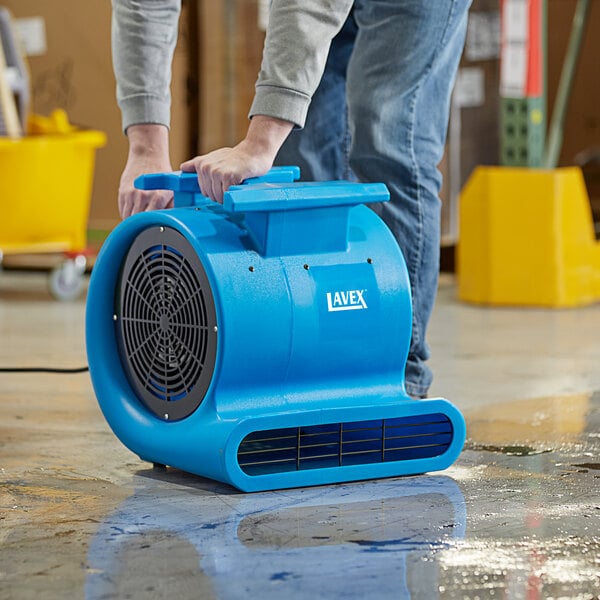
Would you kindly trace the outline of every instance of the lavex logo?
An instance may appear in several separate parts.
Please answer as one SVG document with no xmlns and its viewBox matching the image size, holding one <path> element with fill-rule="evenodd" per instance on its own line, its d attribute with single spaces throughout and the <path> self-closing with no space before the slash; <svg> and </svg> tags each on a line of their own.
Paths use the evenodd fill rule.
<svg viewBox="0 0 600 600">
<path fill-rule="evenodd" d="M 330 292 L 326 292 L 328 311 L 330 312 L 367 309 L 368 307 L 364 298 L 365 289 L 361 290 L 354 290 Z"/>
</svg>

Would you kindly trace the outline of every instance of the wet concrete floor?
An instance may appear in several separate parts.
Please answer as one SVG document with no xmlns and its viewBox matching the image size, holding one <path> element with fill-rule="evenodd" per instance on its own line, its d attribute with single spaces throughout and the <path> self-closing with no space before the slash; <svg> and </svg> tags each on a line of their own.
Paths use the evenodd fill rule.
<svg viewBox="0 0 600 600">
<path fill-rule="evenodd" d="M 443 279 L 430 333 L 436 381 L 432 393 L 449 398 L 464 412 L 468 427 L 468 442 L 457 463 L 443 473 L 265 493 L 243 494 L 227 486 L 171 469 L 153 469 L 122 446 L 107 426 L 97 406 L 87 374 L 0 374 L 0 599 L 117 598 L 413 598 L 592 599 L 600 597 L 600 392 L 600 305 L 570 311 L 493 309 L 463 305 L 455 299 L 454 282 Z M 85 363 L 83 335 L 84 303 L 64 304 L 49 299 L 41 273 L 0 273 L 0 367 L 39 365 L 77 368 Z"/>
</svg>

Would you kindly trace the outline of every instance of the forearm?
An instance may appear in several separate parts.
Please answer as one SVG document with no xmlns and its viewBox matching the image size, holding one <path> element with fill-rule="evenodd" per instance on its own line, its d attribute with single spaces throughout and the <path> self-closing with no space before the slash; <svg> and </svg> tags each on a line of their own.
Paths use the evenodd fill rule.
<svg viewBox="0 0 600 600">
<path fill-rule="evenodd" d="M 300 127 L 304 125 L 306 115 L 310 101 L 322 77 L 331 41 L 343 25 L 352 7 L 353 0 L 273 0 L 270 11 L 269 22 L 261 67 L 256 87 L 256 92 L 249 116 L 266 115 L 289 121 Z"/>
<path fill-rule="evenodd" d="M 112 0 L 112 43 L 113 65 L 117 86 L 117 99 L 122 115 L 122 123 L 124 132 L 129 126 L 140 123 L 158 123 L 168 127 L 170 123 L 170 99 L 171 65 L 178 32 L 178 21 L 181 8 L 181 0 Z"/>
<path fill-rule="evenodd" d="M 127 130 L 127 135 L 129 142 L 129 152 L 126 165 L 122 174 L 119 187 L 118 202 L 121 215 L 124 219 L 134 213 L 150 210 L 165 208 L 172 206 L 172 193 L 164 191 L 145 191 L 136 189 L 134 185 L 135 179 L 142 174 L 172 171 L 169 156 L 168 130 L 166 126 L 155 124 L 139 124 L 130 126 Z"/>
<path fill-rule="evenodd" d="M 246 136 L 242 143 L 245 144 L 249 152 L 261 156 L 272 163 L 275 158 L 277 153 L 294 126 L 293 122 L 262 115 L 257 115 L 251 119 Z"/>
<path fill-rule="evenodd" d="M 127 128 L 127 136 L 129 143 L 129 158 L 139 158 L 147 156 L 151 156 L 168 162 L 169 158 L 169 134 L 167 126 L 156 124 L 136 124 Z"/>
</svg>

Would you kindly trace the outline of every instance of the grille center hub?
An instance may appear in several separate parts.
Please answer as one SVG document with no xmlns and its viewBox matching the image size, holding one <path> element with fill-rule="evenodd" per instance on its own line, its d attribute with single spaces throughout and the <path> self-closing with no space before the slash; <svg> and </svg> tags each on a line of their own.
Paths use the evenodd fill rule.
<svg viewBox="0 0 600 600">
<path fill-rule="evenodd" d="M 159 319 L 159 326 L 162 333 L 168 333 L 170 329 L 170 325 L 171 325 L 169 316 L 166 314 L 162 314 Z"/>
</svg>

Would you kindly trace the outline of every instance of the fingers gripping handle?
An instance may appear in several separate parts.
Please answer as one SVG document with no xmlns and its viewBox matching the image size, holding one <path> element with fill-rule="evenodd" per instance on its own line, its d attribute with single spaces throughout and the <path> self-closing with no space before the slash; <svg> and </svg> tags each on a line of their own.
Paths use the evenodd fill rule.
<svg viewBox="0 0 600 600">
<path fill-rule="evenodd" d="M 146 174 L 137 178 L 134 183 L 135 187 L 142 190 L 172 190 L 175 194 L 175 207 L 195 206 L 212 202 L 209 198 L 201 194 L 197 174 L 193 172 L 174 171 L 176 172 Z M 300 178 L 300 169 L 295 166 L 286 166 L 284 167 L 274 167 L 262 177 L 252 178 L 245 181 L 243 185 L 262 183 L 291 183 Z"/>
</svg>

